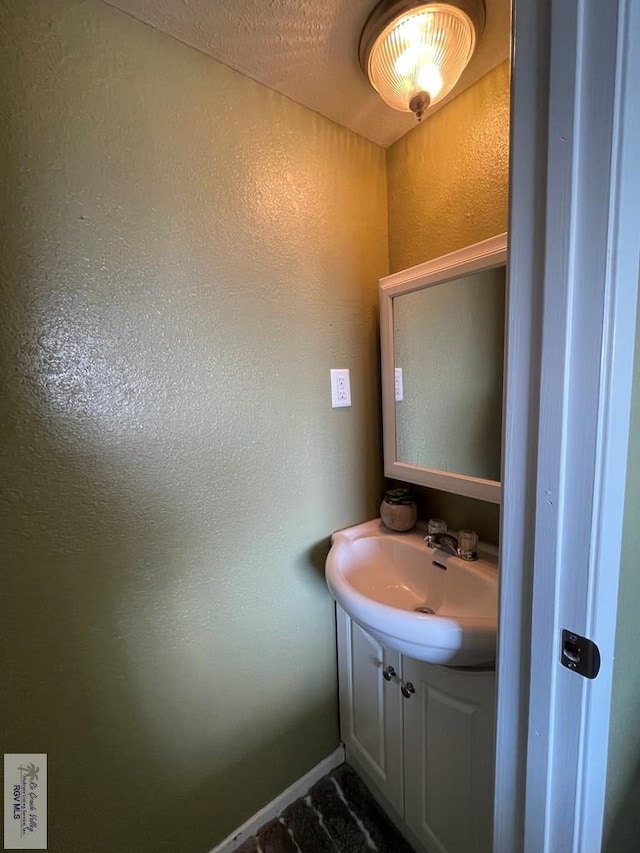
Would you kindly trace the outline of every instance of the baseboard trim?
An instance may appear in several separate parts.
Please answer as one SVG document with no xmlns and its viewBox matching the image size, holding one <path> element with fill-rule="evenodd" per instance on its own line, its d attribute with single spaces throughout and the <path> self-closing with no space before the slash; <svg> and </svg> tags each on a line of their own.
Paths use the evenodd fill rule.
<svg viewBox="0 0 640 853">
<path fill-rule="evenodd" d="M 289 805 L 300 797 L 305 795 L 314 784 L 345 761 L 345 750 L 343 744 L 331 754 L 281 793 L 269 803 L 257 812 L 240 827 L 232 832 L 226 839 L 213 849 L 209 853 L 232 853 L 248 838 L 255 834 L 260 827 L 278 815 Z"/>
</svg>

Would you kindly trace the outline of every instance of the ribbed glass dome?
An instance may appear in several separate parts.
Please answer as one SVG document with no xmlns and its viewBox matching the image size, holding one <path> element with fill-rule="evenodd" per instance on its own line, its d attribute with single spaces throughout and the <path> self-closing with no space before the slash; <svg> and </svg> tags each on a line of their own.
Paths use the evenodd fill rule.
<svg viewBox="0 0 640 853">
<path fill-rule="evenodd" d="M 452 6 L 435 3 L 409 11 L 391 23 L 377 38 L 371 50 L 368 61 L 368 73 L 371 83 L 386 103 L 395 109 L 410 112 L 410 100 L 420 93 L 427 93 L 432 105 L 443 99 L 457 83 L 475 48 L 476 34 L 470 18 L 462 11 Z"/>
</svg>

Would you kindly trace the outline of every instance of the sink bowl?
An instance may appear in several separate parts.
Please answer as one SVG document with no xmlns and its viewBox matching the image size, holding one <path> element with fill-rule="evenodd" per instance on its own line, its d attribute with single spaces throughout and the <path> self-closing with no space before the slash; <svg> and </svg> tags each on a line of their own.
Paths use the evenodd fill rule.
<svg viewBox="0 0 640 853">
<path fill-rule="evenodd" d="M 462 667 L 489 666 L 495 662 L 498 587 L 497 550 L 491 546 L 481 546 L 478 561 L 467 561 L 424 544 L 425 529 L 419 527 L 407 533 L 392 533 L 378 519 L 334 533 L 326 564 L 326 581 L 332 596 L 353 619 L 383 644 L 413 658 L 447 666 Z"/>
</svg>

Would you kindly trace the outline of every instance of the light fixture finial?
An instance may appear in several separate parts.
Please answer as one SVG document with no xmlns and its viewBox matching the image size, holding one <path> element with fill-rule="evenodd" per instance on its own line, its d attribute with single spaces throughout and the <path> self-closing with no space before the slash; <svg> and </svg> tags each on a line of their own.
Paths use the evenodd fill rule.
<svg viewBox="0 0 640 853">
<path fill-rule="evenodd" d="M 422 119 L 424 110 L 428 108 L 430 103 L 430 97 L 428 93 L 424 92 L 420 92 L 412 96 L 409 102 L 409 108 L 416 116 L 419 123 Z"/>
</svg>

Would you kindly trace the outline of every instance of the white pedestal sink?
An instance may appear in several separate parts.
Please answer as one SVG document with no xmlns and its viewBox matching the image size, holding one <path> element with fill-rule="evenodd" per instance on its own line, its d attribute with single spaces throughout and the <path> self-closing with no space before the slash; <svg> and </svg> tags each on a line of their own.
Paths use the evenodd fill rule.
<svg viewBox="0 0 640 853">
<path fill-rule="evenodd" d="M 423 540 L 427 530 L 420 527 L 405 533 L 391 532 L 377 519 L 334 533 L 326 564 L 326 581 L 333 597 L 355 621 L 382 643 L 414 659 L 455 667 L 489 666 L 495 661 L 498 585 L 497 550 L 491 546 L 481 546 L 478 561 L 467 561 L 436 548 L 427 547 Z"/>
</svg>

